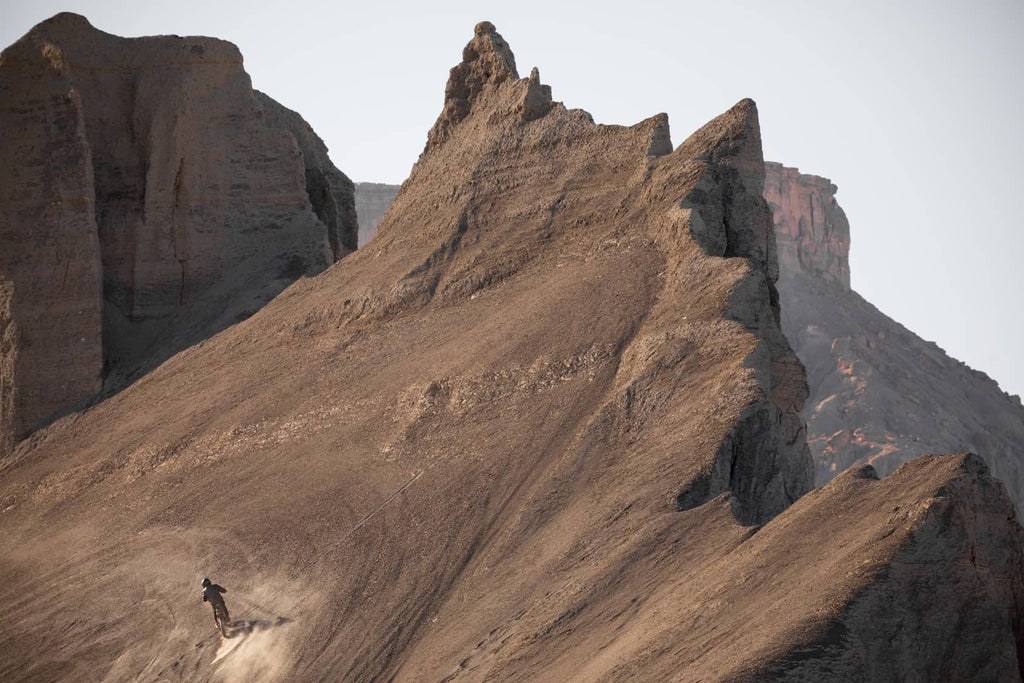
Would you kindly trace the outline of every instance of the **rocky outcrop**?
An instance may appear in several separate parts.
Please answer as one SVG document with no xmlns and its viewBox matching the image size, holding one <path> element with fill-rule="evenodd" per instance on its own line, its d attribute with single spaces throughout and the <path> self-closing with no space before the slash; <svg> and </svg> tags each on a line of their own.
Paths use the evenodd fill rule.
<svg viewBox="0 0 1024 683">
<path fill-rule="evenodd" d="M 351 183 L 330 164 L 322 143 L 299 116 L 252 90 L 236 46 L 215 39 L 168 37 L 124 39 L 95 30 L 82 16 L 63 13 L 39 25 L 3 53 L 0 69 L 0 112 L 5 130 L 17 131 L 17 145 L 5 145 L 0 207 L 4 245 L 0 273 L 10 297 L 4 358 L 4 411 L 0 429 L 9 445 L 37 425 L 97 394 L 104 365 L 109 388 L 116 387 L 184 347 L 251 313 L 299 275 L 317 273 L 355 247 L 356 230 Z"/>
<path fill-rule="evenodd" d="M 1021 635 L 1021 531 L 1000 487 L 972 455 L 924 459 L 879 482 L 865 467 L 810 493 L 811 461 L 801 434 L 802 371 L 778 326 L 775 243 L 764 188 L 757 109 L 745 99 L 673 149 L 664 114 L 627 126 L 603 126 L 551 99 L 536 74 L 517 80 L 510 50 L 497 50 L 508 77 L 490 81 L 488 46 L 506 45 L 485 22 L 476 31 L 439 125 L 372 242 L 320 276 L 299 281 L 252 317 L 175 356 L 124 391 L 73 419 L 58 421 L 24 441 L 0 472 L 0 607 L 7 619 L 0 640 L 0 678 L 347 680 L 728 680 L 774 678 L 961 678 L 972 665 L 985 677 L 1013 679 Z M 241 638 L 196 640 L 209 614 L 180 600 L 182 577 L 209 573 L 228 586 Z M 124 610 L 126 596 L 151 609 Z"/>
<path fill-rule="evenodd" d="M 850 243 L 850 227 L 844 212 L 835 199 L 836 187 L 826 178 L 800 173 L 798 169 L 785 167 L 775 162 L 766 162 L 765 197 L 773 213 L 779 252 L 780 269 L 784 272 L 802 272 L 817 278 L 834 282 L 848 289 L 850 285 L 849 253 Z"/>
<path fill-rule="evenodd" d="M 355 204 L 358 217 L 359 233 L 358 239 L 360 247 L 364 246 L 375 234 L 381 219 L 390 207 L 398 192 L 400 186 L 379 183 L 359 182 L 355 184 Z"/>
<path fill-rule="evenodd" d="M 453 128 L 470 115 L 475 102 L 494 87 L 508 81 L 515 81 L 519 78 L 512 53 L 508 45 L 490 22 L 481 22 L 474 28 L 474 37 L 464 48 L 462 62 L 451 69 L 445 92 L 444 108 L 428 135 L 425 151 L 429 151 L 447 140 Z M 535 108 L 537 94 L 531 89 L 519 103 L 519 109 L 528 104 Z M 548 95 L 545 105 L 550 104 L 550 89 Z"/>
<path fill-rule="evenodd" d="M 783 329 L 807 369 L 811 396 L 804 411 L 819 484 L 854 465 L 871 463 L 883 476 L 916 456 L 928 453 L 970 451 L 983 455 L 995 475 L 1004 482 L 1017 506 L 1024 504 L 1024 412 L 1019 398 L 1006 395 L 989 377 L 952 358 L 933 343 L 925 341 L 878 310 L 849 287 L 849 226 L 835 199 L 836 187 L 830 181 L 775 164 L 767 164 L 766 196 L 773 211 L 782 273 L 778 285 L 782 299 Z"/>
</svg>

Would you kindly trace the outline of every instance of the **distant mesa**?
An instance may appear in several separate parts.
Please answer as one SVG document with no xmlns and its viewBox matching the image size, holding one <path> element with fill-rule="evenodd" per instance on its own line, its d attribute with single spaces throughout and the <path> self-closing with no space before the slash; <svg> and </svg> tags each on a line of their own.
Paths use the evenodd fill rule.
<svg viewBox="0 0 1024 683">
<path fill-rule="evenodd" d="M 970 451 L 983 455 L 995 476 L 1002 480 L 1019 509 L 1024 509 L 1024 408 L 1017 398 L 1006 395 L 991 378 L 946 355 L 935 343 L 927 342 L 878 310 L 850 288 L 850 225 L 835 197 L 837 188 L 830 180 L 767 162 L 765 196 L 772 210 L 778 244 L 781 276 L 778 285 L 782 303 L 782 327 L 807 369 L 810 396 L 803 413 L 808 425 L 808 442 L 815 459 L 817 483 L 822 484 L 853 465 L 871 464 L 884 476 L 913 458 L 924 454 Z"/>
<path fill-rule="evenodd" d="M 167 36 L 125 39 L 94 29 L 84 17 L 64 12 L 38 25 L 0 56 L 0 126 L 6 133 L 0 152 L 0 326 L 0 373 L 0 455 L 37 427 L 103 393 L 117 389 L 176 352 L 251 314 L 297 277 L 317 273 L 356 248 L 357 233 L 352 183 L 330 163 L 323 143 L 300 116 L 252 89 L 236 46 L 213 38 Z"/>
<path fill-rule="evenodd" d="M 772 209 L 778 245 L 781 275 L 803 273 L 850 289 L 849 251 L 850 247 L 850 227 L 844 212 L 835 199 L 837 187 L 826 178 L 800 173 L 798 169 L 786 167 L 776 162 L 766 162 L 765 197 Z"/>
<path fill-rule="evenodd" d="M 356 182 L 355 187 L 355 205 L 358 218 L 358 246 L 362 247 L 373 237 L 382 218 L 395 199 L 400 186 L 380 183 L 364 182 Z"/>
</svg>

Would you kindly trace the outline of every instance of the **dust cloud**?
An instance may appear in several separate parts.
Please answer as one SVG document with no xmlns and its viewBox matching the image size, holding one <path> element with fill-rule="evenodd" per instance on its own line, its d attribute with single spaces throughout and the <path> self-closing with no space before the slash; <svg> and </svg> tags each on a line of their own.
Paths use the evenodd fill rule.
<svg viewBox="0 0 1024 683">
<path fill-rule="evenodd" d="M 229 682 L 259 680 L 281 680 L 294 663 L 293 640 L 297 637 L 296 618 L 300 605 L 287 597 L 299 593 L 287 589 L 285 582 L 262 582 L 244 595 L 239 592 L 227 596 L 234 621 L 227 630 L 227 638 L 222 639 L 213 661 L 216 678 Z"/>
</svg>

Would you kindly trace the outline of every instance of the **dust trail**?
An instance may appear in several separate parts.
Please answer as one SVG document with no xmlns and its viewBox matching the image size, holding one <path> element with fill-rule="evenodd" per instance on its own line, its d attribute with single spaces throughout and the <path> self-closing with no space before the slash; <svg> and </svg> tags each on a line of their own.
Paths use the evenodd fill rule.
<svg viewBox="0 0 1024 683">
<path fill-rule="evenodd" d="M 253 608 L 256 604 L 239 598 L 239 606 L 251 605 L 237 610 L 238 618 L 227 628 L 228 638 L 222 639 L 213 661 L 217 678 L 225 681 L 282 680 L 295 662 L 292 641 L 295 635 L 295 620 L 288 616 L 295 605 L 281 605 L 279 600 L 272 601 L 282 610 L 276 617 L 266 614 L 255 614 Z M 265 583 L 252 591 L 254 598 L 259 599 L 265 596 L 280 595 L 279 591 L 271 589 L 271 584 Z"/>
<path fill-rule="evenodd" d="M 282 629 L 271 629 L 233 637 L 223 640 L 214 660 L 218 675 L 226 681 L 279 680 L 283 678 L 287 668 L 293 665 L 293 655 L 287 634 L 281 633 Z"/>
<path fill-rule="evenodd" d="M 376 508 L 366 515 L 343 536 L 337 541 L 339 542 L 346 539 L 378 513 L 388 504 L 418 480 L 423 473 L 421 469 L 415 473 L 410 480 L 394 492 Z"/>
</svg>

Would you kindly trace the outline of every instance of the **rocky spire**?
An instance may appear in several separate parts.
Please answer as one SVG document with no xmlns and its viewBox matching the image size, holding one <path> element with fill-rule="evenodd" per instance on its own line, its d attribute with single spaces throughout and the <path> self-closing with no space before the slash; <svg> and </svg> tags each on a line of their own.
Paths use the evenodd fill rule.
<svg viewBox="0 0 1024 683">
<path fill-rule="evenodd" d="M 527 88 L 521 106 L 521 118 L 524 122 L 540 118 L 550 111 L 552 104 L 551 90 L 550 86 L 541 83 L 538 68 L 534 67 L 527 81 Z"/>
<path fill-rule="evenodd" d="M 427 150 L 439 145 L 447 139 L 453 127 L 468 116 L 476 99 L 487 89 L 509 80 L 519 80 L 514 57 L 508 44 L 496 30 L 492 23 L 484 20 L 475 26 L 473 39 L 464 47 L 462 62 L 451 69 L 445 92 L 444 109 L 428 135 Z"/>
</svg>

